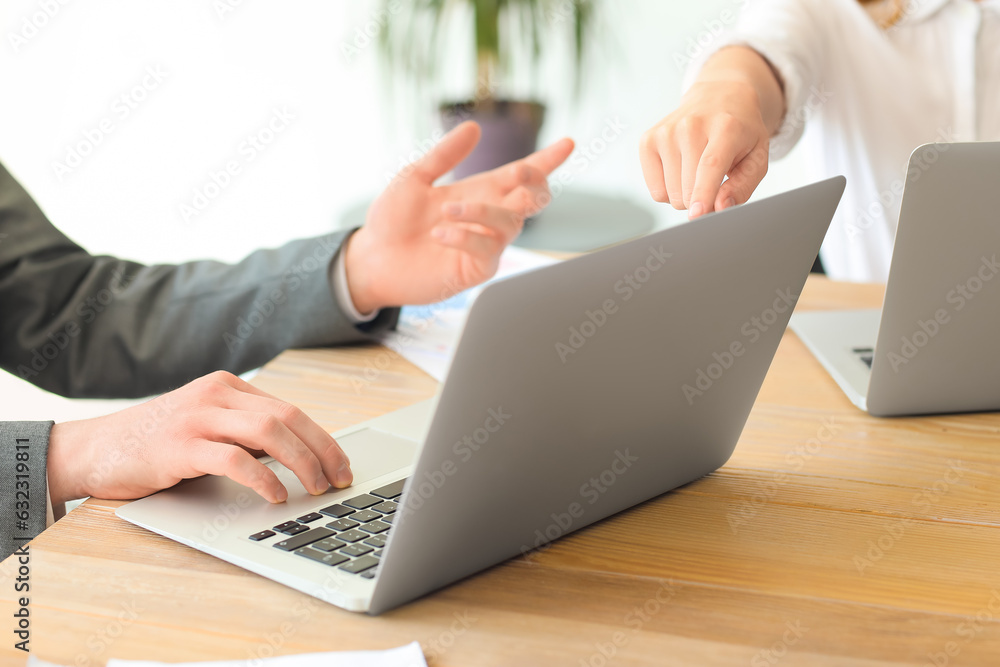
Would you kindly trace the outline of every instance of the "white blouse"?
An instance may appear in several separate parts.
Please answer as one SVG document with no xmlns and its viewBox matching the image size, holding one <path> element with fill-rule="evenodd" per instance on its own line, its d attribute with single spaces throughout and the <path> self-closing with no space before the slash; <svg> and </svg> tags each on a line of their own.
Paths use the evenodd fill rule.
<svg viewBox="0 0 1000 667">
<path fill-rule="evenodd" d="M 782 76 L 787 102 L 787 114 L 769 149 L 772 159 L 784 156 L 800 139 L 809 147 L 810 181 L 843 173 L 847 178 L 847 189 L 820 253 L 829 276 L 839 280 L 882 282 L 886 281 L 909 156 L 919 145 L 931 143 L 1000 140 L 1000 0 L 908 0 L 908 12 L 898 24 L 883 31 L 856 0 L 748 0 L 735 31 L 714 43 L 691 67 L 689 84 L 709 55 L 726 45 L 747 45 L 764 55 Z M 935 146 L 921 149 L 918 170 L 933 162 L 942 148 Z"/>
</svg>

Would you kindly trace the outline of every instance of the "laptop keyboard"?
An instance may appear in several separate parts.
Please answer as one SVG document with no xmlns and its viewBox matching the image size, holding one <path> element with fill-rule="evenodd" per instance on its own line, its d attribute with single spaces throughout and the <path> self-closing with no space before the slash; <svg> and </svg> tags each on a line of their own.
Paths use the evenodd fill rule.
<svg viewBox="0 0 1000 667">
<path fill-rule="evenodd" d="M 250 535 L 252 541 L 269 543 L 275 548 L 369 579 L 374 578 L 382 551 L 391 528 L 406 479 L 405 478 L 366 493 L 350 498 Z"/>
<path fill-rule="evenodd" d="M 852 350 L 869 369 L 872 369 L 873 355 L 873 348 L 854 348 Z"/>
</svg>

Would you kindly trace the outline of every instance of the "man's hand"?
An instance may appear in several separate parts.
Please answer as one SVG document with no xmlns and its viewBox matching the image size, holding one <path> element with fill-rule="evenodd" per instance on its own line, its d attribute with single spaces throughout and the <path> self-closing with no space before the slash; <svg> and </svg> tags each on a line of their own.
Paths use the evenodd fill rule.
<svg viewBox="0 0 1000 667">
<path fill-rule="evenodd" d="M 450 132 L 426 155 L 402 171 L 370 207 L 365 225 L 351 237 L 345 249 L 345 265 L 352 301 L 363 314 L 384 307 L 437 302 L 484 281 L 495 275 L 502 250 L 520 233 L 525 218 L 540 211 L 551 199 L 545 178 L 573 152 L 573 142 L 566 138 L 519 161 L 437 188 L 433 184 L 469 155 L 481 137 L 478 125 L 467 121 Z"/>
<path fill-rule="evenodd" d="M 87 496 L 109 499 L 135 499 L 169 487 L 184 479 L 209 474 L 224 475 L 254 490 L 270 502 L 284 502 L 289 494 L 273 472 L 254 457 L 268 453 L 295 473 L 307 491 L 315 495 L 325 492 L 331 483 L 340 488 L 353 482 L 348 459 L 334 439 L 299 409 L 281 401 L 229 373 L 219 371 L 137 406 L 100 418 L 55 424 L 50 434 L 47 469 L 50 496 L 54 504 Z"/>
<path fill-rule="evenodd" d="M 719 51 L 708 60 L 695 83 L 684 96 L 678 109 L 663 119 L 644 134 L 640 146 L 640 159 L 647 187 L 654 201 L 669 202 L 675 209 L 688 209 L 691 218 L 746 202 L 768 171 L 769 139 L 779 126 L 784 113 L 784 94 L 776 75 L 766 60 L 755 51 L 745 47 L 731 47 Z"/>
</svg>

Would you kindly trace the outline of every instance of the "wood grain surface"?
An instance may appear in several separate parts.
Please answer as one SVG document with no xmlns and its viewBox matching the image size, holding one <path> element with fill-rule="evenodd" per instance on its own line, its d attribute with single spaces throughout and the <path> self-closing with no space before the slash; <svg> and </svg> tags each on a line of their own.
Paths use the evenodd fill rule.
<svg viewBox="0 0 1000 667">
<path fill-rule="evenodd" d="M 117 502 L 89 500 L 31 543 L 32 648 L 39 657 L 73 666 L 103 665 L 111 657 L 168 660 L 253 659 L 279 654 L 334 650 L 387 648 L 419 640 L 431 665 L 752 665 L 1000 665 L 1000 416 L 991 414 L 877 420 L 855 409 L 796 337 L 787 331 L 735 452 L 728 464 L 709 476 L 570 535 L 531 557 L 515 559 L 377 618 L 346 612 L 115 518 Z M 266 366 L 254 384 L 300 406 L 327 429 L 335 430 L 431 396 L 438 383 L 383 347 L 288 351 Z M 837 284 L 812 276 L 803 294 L 800 309 L 880 306 L 882 286 Z M 0 563 L 0 659 L 22 665 L 26 657 L 13 649 L 15 560 Z"/>
</svg>

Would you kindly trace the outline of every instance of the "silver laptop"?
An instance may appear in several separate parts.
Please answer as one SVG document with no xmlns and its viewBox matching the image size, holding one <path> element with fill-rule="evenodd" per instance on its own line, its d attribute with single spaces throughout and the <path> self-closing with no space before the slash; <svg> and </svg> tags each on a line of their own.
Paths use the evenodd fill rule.
<svg viewBox="0 0 1000 667">
<path fill-rule="evenodd" d="M 289 471 L 273 460 L 268 463 L 289 490 L 288 502 L 275 506 L 226 478 L 202 477 L 122 507 L 116 513 L 124 519 L 348 610 L 380 613 L 515 556 L 532 553 L 564 535 L 712 472 L 730 457 L 842 193 L 845 179 L 837 178 L 709 216 L 605 250 L 490 284 L 474 302 L 439 397 L 334 433 L 353 463 L 354 486 L 311 497 Z"/>
<path fill-rule="evenodd" d="M 807 312 L 794 314 L 790 325 L 855 404 L 875 416 L 986 411 L 1000 410 L 1000 262 L 1000 207 L 994 197 L 1000 189 L 1000 143 L 963 143 L 920 146 L 911 154 L 882 310 Z"/>
</svg>

